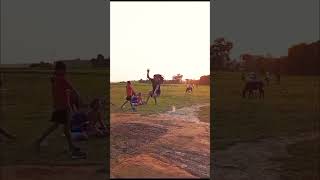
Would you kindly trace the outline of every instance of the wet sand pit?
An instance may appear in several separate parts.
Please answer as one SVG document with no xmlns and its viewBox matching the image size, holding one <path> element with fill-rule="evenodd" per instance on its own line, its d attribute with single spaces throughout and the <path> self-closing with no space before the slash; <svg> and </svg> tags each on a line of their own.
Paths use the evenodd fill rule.
<svg viewBox="0 0 320 180">
<path fill-rule="evenodd" d="M 193 177 L 197 178 L 202 177 L 209 177 L 210 151 L 210 143 L 209 124 L 201 122 L 197 119 L 195 110 L 198 108 L 194 106 L 186 109 L 179 109 L 174 112 L 170 112 L 162 114 L 146 116 L 142 116 L 138 114 L 130 113 L 115 113 L 111 115 L 111 177 L 119 178 L 138 177 L 142 178 L 151 177 L 155 177 L 188 178 Z"/>
</svg>

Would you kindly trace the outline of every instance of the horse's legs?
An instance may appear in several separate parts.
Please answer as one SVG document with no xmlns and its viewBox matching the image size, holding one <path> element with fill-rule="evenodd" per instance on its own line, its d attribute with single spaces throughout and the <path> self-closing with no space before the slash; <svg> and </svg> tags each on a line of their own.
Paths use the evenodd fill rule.
<svg viewBox="0 0 320 180">
<path fill-rule="evenodd" d="M 264 98 L 264 90 L 263 89 L 259 89 L 259 96 L 260 100 L 262 98 Z"/>
<path fill-rule="evenodd" d="M 246 89 L 243 89 L 242 93 L 242 97 L 245 98 L 246 98 Z"/>
<path fill-rule="evenodd" d="M 254 97 L 254 93 L 252 89 L 250 89 L 249 92 L 248 98 L 253 98 Z"/>
</svg>

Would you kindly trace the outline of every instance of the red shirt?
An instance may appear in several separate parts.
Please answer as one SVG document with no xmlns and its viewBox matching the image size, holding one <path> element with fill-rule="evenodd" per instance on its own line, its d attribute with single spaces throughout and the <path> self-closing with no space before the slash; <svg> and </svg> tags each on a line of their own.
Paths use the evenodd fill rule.
<svg viewBox="0 0 320 180">
<path fill-rule="evenodd" d="M 127 85 L 126 88 L 127 92 L 127 96 L 133 96 L 134 95 L 134 91 L 132 85 Z"/>
<path fill-rule="evenodd" d="M 61 110 L 62 109 L 68 109 L 69 107 L 69 95 L 68 91 L 73 92 L 74 92 L 74 88 L 71 85 L 65 78 L 66 77 L 59 75 L 57 75 L 52 78 L 52 88 L 53 100 L 54 108 L 57 109 Z"/>
</svg>

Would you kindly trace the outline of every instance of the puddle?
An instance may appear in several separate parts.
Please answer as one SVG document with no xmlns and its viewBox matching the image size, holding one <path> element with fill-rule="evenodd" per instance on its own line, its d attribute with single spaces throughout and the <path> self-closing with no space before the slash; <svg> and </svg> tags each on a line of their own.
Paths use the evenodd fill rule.
<svg viewBox="0 0 320 180">
<path fill-rule="evenodd" d="M 200 122 L 200 119 L 198 117 L 198 112 L 199 112 L 201 107 L 209 106 L 209 104 L 202 104 L 200 105 L 193 105 L 189 107 L 185 107 L 178 109 L 177 110 L 175 106 L 172 106 L 172 110 L 167 112 L 167 113 L 160 114 L 161 117 L 166 118 L 170 118 L 174 120 L 181 120 L 198 123 Z"/>
</svg>

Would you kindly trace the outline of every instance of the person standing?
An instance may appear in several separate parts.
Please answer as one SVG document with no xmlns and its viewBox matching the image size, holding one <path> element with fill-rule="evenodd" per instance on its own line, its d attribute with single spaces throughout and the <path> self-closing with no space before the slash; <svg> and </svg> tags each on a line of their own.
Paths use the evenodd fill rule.
<svg viewBox="0 0 320 180">
<path fill-rule="evenodd" d="M 72 158 L 85 158 L 86 154 L 80 151 L 80 148 L 76 147 L 72 141 L 71 136 L 71 113 L 73 104 L 75 99 L 79 99 L 79 95 L 70 83 L 66 79 L 66 65 L 62 61 L 58 61 L 55 65 L 54 75 L 51 79 L 52 86 L 53 106 L 54 109 L 51 118 L 52 125 L 47 128 L 41 136 L 37 139 L 35 143 L 37 149 L 40 149 L 40 145 L 43 140 L 61 125 L 63 125 L 64 129 L 64 133 L 68 143 L 69 149 L 71 152 Z"/>
</svg>

